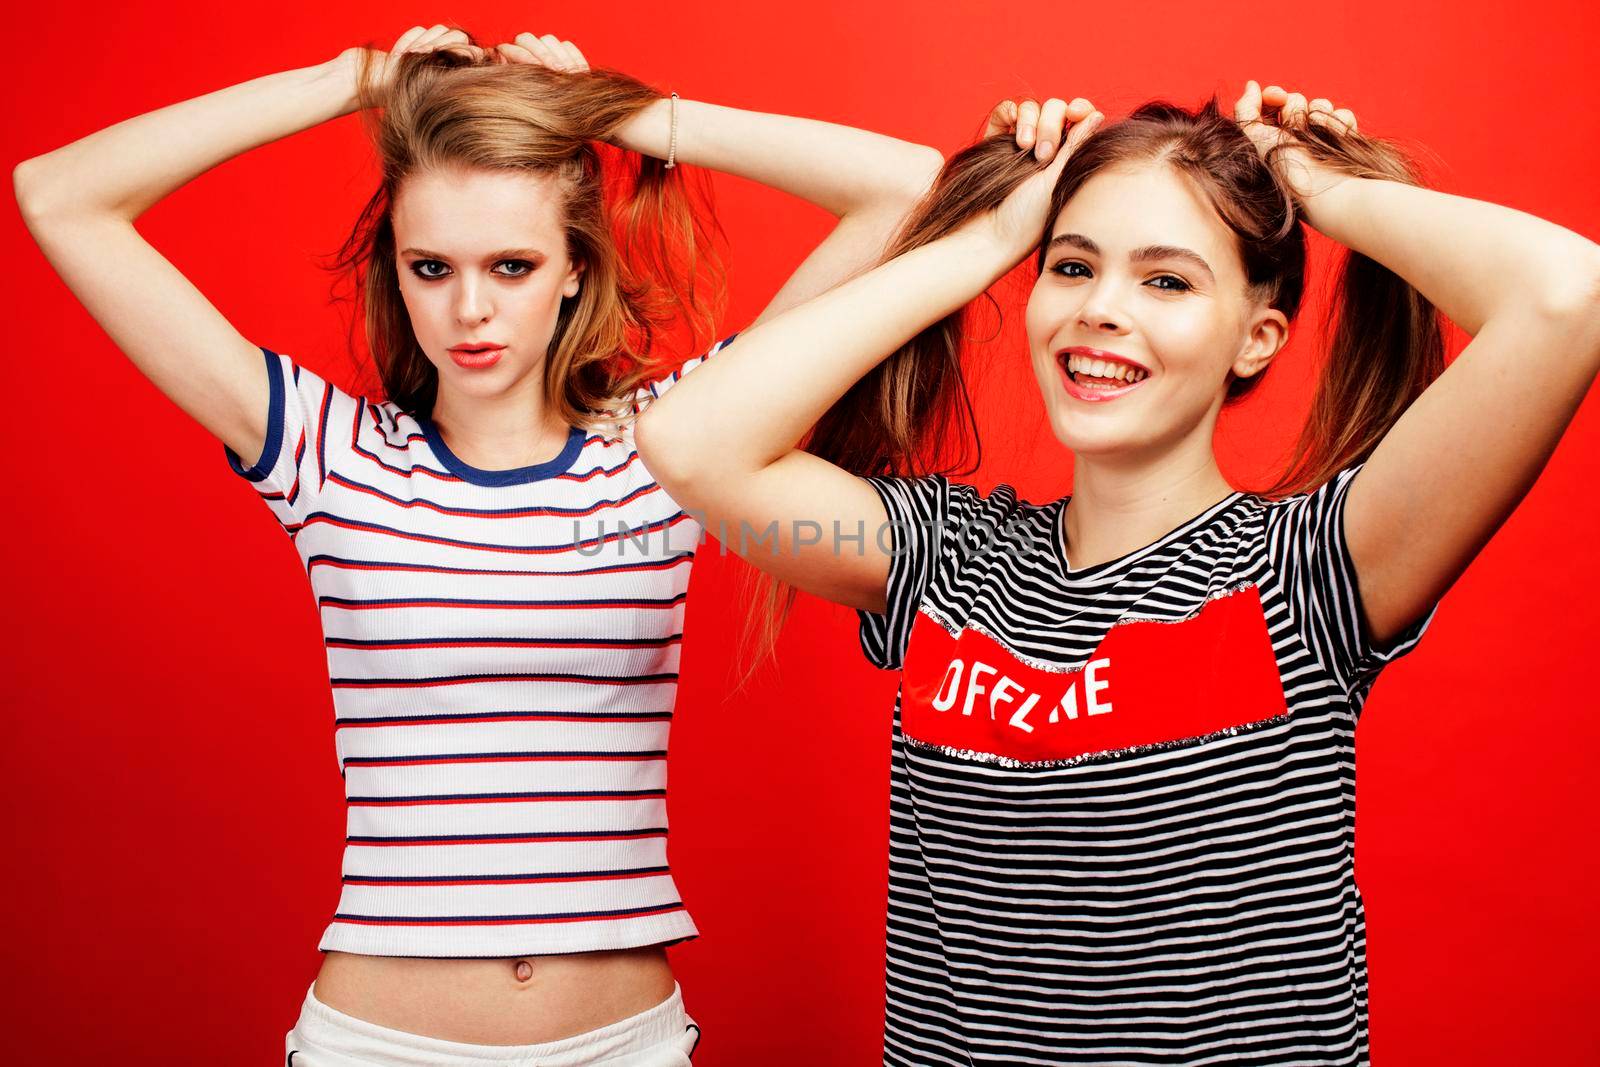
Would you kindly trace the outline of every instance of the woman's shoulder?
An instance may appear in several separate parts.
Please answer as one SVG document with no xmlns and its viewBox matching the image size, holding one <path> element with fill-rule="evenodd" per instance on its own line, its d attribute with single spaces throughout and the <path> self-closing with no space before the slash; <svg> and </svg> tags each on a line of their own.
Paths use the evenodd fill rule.
<svg viewBox="0 0 1600 1067">
<path fill-rule="evenodd" d="M 954 506 L 968 514 L 990 518 L 1004 517 L 1013 522 L 1046 521 L 1064 505 L 1069 496 L 1062 495 L 1037 501 L 1024 497 L 1016 487 L 1008 482 L 998 482 L 986 490 L 976 483 L 946 479 L 948 486 L 947 493 Z"/>
<path fill-rule="evenodd" d="M 886 501 L 891 501 L 890 520 L 935 526 L 935 542 L 945 550 L 966 554 L 974 545 L 989 546 L 1009 545 L 1034 546 L 1047 543 L 1065 497 L 1036 502 L 1023 498 L 1013 484 L 1001 482 L 986 489 L 972 482 L 957 480 L 944 474 L 930 474 L 917 477 L 873 477 Z"/>
</svg>

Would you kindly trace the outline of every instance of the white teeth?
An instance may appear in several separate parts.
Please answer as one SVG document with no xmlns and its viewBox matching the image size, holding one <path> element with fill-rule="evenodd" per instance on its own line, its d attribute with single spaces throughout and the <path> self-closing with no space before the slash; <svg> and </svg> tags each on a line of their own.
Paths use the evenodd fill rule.
<svg viewBox="0 0 1600 1067">
<path fill-rule="evenodd" d="M 1096 359 L 1074 354 L 1069 356 L 1066 361 L 1066 368 L 1071 374 L 1125 381 L 1129 383 L 1135 383 L 1148 377 L 1148 372 L 1127 364 Z"/>
</svg>

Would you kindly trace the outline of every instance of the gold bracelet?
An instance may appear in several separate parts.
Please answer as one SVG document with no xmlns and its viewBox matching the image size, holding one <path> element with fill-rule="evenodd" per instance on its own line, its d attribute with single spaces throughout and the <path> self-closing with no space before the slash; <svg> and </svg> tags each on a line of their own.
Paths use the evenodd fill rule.
<svg viewBox="0 0 1600 1067">
<path fill-rule="evenodd" d="M 679 94 L 673 91 L 670 95 L 671 107 L 671 112 L 669 142 L 669 150 L 664 169 L 671 169 L 675 167 L 675 158 L 677 142 L 678 112 Z"/>
</svg>

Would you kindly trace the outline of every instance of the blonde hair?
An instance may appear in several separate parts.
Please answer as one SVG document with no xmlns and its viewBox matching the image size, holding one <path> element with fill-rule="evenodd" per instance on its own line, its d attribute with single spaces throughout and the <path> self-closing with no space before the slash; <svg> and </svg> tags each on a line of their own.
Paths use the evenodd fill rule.
<svg viewBox="0 0 1600 1067">
<path fill-rule="evenodd" d="M 383 100 L 362 89 L 362 113 L 381 166 L 381 181 L 335 258 L 335 267 L 352 275 L 369 349 L 388 399 L 412 414 L 429 414 L 437 395 L 437 372 L 420 348 L 396 284 L 398 265 L 390 210 L 405 179 L 419 171 L 463 167 L 555 176 L 569 256 L 584 267 L 580 293 L 562 301 L 545 365 L 545 401 L 567 424 L 588 429 L 612 427 L 638 385 L 659 375 L 669 362 L 656 356 L 663 334 L 686 329 L 689 352 L 709 344 L 725 295 L 723 267 L 713 241 L 716 227 L 704 186 L 689 190 L 681 165 L 668 171 L 658 159 L 596 145 L 661 95 L 627 75 L 603 70 L 569 74 L 534 65 L 495 62 L 489 53 L 455 47 L 400 56 Z"/>
</svg>

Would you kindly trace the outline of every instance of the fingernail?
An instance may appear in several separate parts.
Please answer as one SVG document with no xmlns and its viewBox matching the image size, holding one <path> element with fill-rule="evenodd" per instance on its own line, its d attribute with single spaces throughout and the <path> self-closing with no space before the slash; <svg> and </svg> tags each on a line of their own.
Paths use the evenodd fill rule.
<svg viewBox="0 0 1600 1067">
<path fill-rule="evenodd" d="M 1051 143 L 1047 141 L 1041 141 L 1035 147 L 1035 154 L 1037 159 L 1042 160 L 1048 156 L 1053 147 Z"/>
</svg>

